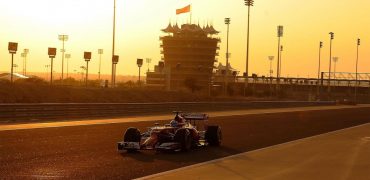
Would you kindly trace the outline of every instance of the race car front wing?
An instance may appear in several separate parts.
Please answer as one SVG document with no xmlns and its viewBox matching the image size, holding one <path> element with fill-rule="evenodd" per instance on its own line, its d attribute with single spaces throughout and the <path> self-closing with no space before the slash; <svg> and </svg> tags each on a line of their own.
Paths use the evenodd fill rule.
<svg viewBox="0 0 370 180">
<path fill-rule="evenodd" d="M 118 149 L 119 150 L 140 150 L 140 143 L 138 142 L 125 142 L 121 141 L 123 142 L 119 142 L 117 143 Z"/>
</svg>

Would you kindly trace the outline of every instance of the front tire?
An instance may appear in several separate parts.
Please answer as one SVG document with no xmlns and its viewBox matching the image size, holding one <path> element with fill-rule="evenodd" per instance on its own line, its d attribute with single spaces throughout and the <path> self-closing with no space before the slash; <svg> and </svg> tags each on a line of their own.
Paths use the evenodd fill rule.
<svg viewBox="0 0 370 180">
<path fill-rule="evenodd" d="M 128 128 L 125 133 L 124 136 L 124 142 L 135 142 L 140 143 L 141 139 L 141 135 L 140 131 L 136 128 Z M 127 152 L 132 153 L 132 152 L 136 152 L 138 150 L 134 149 L 128 149 Z"/>
<path fill-rule="evenodd" d="M 221 144 L 222 136 L 221 127 L 219 126 L 208 126 L 208 127 L 205 134 L 205 139 L 210 146 L 220 146 Z"/>
<path fill-rule="evenodd" d="M 187 129 L 179 129 L 175 132 L 174 141 L 179 143 L 181 146 L 181 151 L 185 152 L 190 150 L 192 146 L 192 139 L 190 131 Z"/>
</svg>

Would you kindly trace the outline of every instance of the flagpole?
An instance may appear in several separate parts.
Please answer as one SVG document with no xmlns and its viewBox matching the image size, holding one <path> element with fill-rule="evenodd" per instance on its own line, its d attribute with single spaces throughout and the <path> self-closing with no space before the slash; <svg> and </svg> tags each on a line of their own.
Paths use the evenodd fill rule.
<svg viewBox="0 0 370 180">
<path fill-rule="evenodd" d="M 190 4 L 190 24 L 192 24 L 192 4 Z"/>
<path fill-rule="evenodd" d="M 192 24 L 192 13 L 190 13 L 190 24 Z"/>
</svg>

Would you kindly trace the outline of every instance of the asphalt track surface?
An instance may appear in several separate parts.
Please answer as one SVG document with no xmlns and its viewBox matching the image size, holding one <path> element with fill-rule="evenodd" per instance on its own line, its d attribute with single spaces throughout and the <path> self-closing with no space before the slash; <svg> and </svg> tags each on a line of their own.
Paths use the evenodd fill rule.
<svg viewBox="0 0 370 180">
<path fill-rule="evenodd" d="M 147 126 L 152 126 L 154 122 L 144 122 L 117 124 L 82 126 L 6 131 L 0 132 L 0 179 L 87 179 L 129 179 L 141 177 L 194 164 L 274 145 L 315 135 L 340 129 L 370 122 L 370 108 L 360 108 L 356 109 L 345 109 L 321 111 L 312 111 L 285 113 L 265 114 L 211 118 L 210 123 L 222 125 L 224 141 L 222 147 L 209 147 L 186 153 L 157 153 L 149 151 L 132 154 L 125 153 L 121 154 L 116 151 L 116 142 L 121 140 L 125 129 L 133 126 L 144 130 Z"/>
<path fill-rule="evenodd" d="M 361 125 L 343 129 L 322 134 L 256 150 L 202 163 L 136 179 L 137 180 L 167 180 L 172 179 L 181 180 L 196 179 L 200 180 L 207 179 L 212 180 L 216 179 L 239 180 L 251 179 L 276 180 L 354 180 L 370 180 L 370 139 L 369 135 L 370 129 L 370 123 Z"/>
</svg>

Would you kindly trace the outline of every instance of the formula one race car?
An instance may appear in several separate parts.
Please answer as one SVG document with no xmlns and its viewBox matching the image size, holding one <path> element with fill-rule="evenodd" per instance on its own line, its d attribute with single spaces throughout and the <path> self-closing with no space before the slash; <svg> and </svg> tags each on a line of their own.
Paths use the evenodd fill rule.
<svg viewBox="0 0 370 180">
<path fill-rule="evenodd" d="M 208 114 L 179 114 L 182 112 L 173 112 L 177 114 L 170 124 L 160 125 L 157 122 L 154 127 L 150 127 L 146 132 L 142 133 L 136 128 L 128 128 L 124 135 L 123 141 L 118 142 L 118 151 L 126 150 L 129 152 L 134 152 L 140 150 L 174 151 L 188 151 L 193 148 L 208 146 L 220 146 L 222 138 L 222 135 L 220 126 L 207 126 L 208 118 Z M 203 127 L 198 126 L 202 121 Z"/>
</svg>

